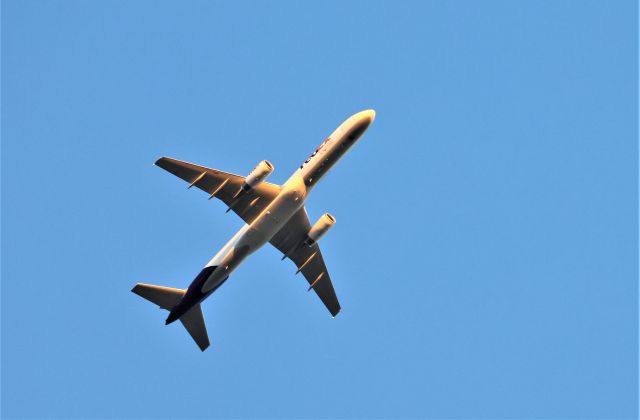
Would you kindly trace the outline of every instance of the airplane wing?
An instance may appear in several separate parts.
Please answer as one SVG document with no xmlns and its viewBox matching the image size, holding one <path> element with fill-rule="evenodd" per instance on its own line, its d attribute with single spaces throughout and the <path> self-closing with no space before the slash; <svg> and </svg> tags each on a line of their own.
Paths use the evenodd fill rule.
<svg viewBox="0 0 640 420">
<path fill-rule="evenodd" d="M 339 312 L 341 308 L 326 267 L 319 247 L 317 242 L 311 248 L 301 243 L 305 240 L 307 234 L 311 227 L 305 208 L 303 207 L 296 213 L 270 241 L 271 244 L 293 261 L 309 283 L 309 291 L 313 289 L 334 318 Z"/>
<path fill-rule="evenodd" d="M 221 200 L 249 225 L 268 205 L 278 194 L 281 187 L 273 183 L 261 182 L 254 188 L 235 197 L 244 182 L 245 177 L 201 166 L 167 157 L 162 157 L 155 162 L 156 165 L 181 178 L 190 184 L 188 188 L 195 186 L 209 194 L 211 198 L 215 197 Z"/>
</svg>

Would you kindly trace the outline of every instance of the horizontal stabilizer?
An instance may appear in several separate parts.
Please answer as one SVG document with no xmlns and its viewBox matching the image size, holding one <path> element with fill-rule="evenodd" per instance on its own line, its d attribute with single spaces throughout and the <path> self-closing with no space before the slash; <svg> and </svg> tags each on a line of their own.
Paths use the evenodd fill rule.
<svg viewBox="0 0 640 420">
<path fill-rule="evenodd" d="M 171 311 L 182 299 L 185 294 L 186 290 L 167 287 L 138 283 L 132 290 L 132 292 L 167 310 Z M 179 318 L 182 324 L 202 351 L 209 347 L 210 344 L 200 304 L 197 304 Z"/>
<path fill-rule="evenodd" d="M 156 304 L 162 308 L 171 311 L 172 308 L 180 302 L 185 293 L 186 290 L 160 286 L 138 283 L 132 290 L 132 292 Z"/>
<path fill-rule="evenodd" d="M 200 304 L 193 307 L 180 318 L 181 322 L 198 346 L 202 352 L 211 345 L 210 344 Z"/>
</svg>

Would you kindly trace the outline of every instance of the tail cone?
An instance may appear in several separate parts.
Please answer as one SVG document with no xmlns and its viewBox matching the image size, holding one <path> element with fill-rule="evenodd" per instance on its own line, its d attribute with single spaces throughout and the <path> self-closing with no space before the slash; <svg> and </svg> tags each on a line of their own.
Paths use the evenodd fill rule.
<svg viewBox="0 0 640 420">
<path fill-rule="evenodd" d="M 168 325 L 172 323 L 178 319 L 178 314 L 175 312 L 171 312 L 167 318 L 165 322 L 165 325 Z"/>
</svg>

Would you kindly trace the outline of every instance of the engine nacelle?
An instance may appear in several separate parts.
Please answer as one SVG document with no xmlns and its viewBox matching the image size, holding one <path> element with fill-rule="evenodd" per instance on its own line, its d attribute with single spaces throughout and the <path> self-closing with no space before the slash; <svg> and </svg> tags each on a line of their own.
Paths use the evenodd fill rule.
<svg viewBox="0 0 640 420">
<path fill-rule="evenodd" d="M 312 227 L 308 233 L 305 242 L 306 246 L 311 246 L 321 239 L 322 236 L 327 233 L 332 226 L 336 223 L 336 219 L 331 215 L 329 213 L 325 213 Z"/>
<path fill-rule="evenodd" d="M 260 183 L 264 181 L 274 170 L 274 166 L 267 160 L 263 160 L 255 167 L 245 179 L 243 186 L 242 185 L 243 190 L 253 189 Z"/>
</svg>

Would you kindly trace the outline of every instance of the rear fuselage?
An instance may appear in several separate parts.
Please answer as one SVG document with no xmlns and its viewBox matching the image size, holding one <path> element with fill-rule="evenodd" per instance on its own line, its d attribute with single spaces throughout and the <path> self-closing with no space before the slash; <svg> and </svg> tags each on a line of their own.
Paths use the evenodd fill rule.
<svg viewBox="0 0 640 420">
<path fill-rule="evenodd" d="M 351 116 L 334 131 L 282 186 L 280 193 L 250 224 L 245 224 L 210 261 L 192 282 L 180 303 L 171 311 L 166 321 L 167 325 L 178 319 L 194 306 L 202 301 L 217 289 L 242 262 L 245 258 L 269 241 L 303 205 L 311 190 L 329 170 L 349 149 L 362 136 L 373 120 L 376 113 L 372 110 L 366 110 Z"/>
</svg>

